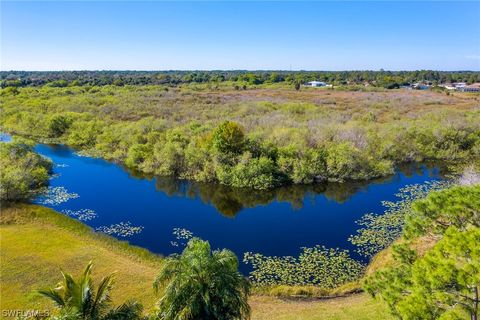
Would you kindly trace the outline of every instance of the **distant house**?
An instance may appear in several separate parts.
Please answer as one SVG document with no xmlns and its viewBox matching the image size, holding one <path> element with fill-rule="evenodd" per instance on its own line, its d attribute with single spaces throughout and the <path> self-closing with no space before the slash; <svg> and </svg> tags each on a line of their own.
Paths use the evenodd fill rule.
<svg viewBox="0 0 480 320">
<path fill-rule="evenodd" d="M 307 83 L 306 86 L 315 87 L 322 87 L 327 86 L 327 83 L 318 81 L 311 81 Z"/>
<path fill-rule="evenodd" d="M 439 86 L 442 87 L 443 87 L 448 90 L 455 90 L 455 85 L 450 83 L 445 84 Z"/>
<path fill-rule="evenodd" d="M 459 91 L 466 92 L 480 92 L 480 83 L 473 83 L 475 84 L 467 85 L 466 85 L 458 89 Z"/>
<path fill-rule="evenodd" d="M 459 82 L 457 83 L 449 83 L 440 85 L 438 86 L 443 87 L 448 90 L 454 90 L 464 92 L 479 92 L 480 90 L 480 83 L 475 83 L 471 85 L 468 85 L 464 82 Z"/>
<path fill-rule="evenodd" d="M 416 83 L 412 85 L 413 90 L 414 89 L 421 90 L 426 90 L 431 88 L 431 84 L 421 83 Z"/>
</svg>

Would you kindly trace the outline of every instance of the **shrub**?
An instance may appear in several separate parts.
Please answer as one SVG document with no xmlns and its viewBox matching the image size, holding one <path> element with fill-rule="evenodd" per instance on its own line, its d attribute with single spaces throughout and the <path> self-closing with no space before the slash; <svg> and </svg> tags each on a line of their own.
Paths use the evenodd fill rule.
<svg viewBox="0 0 480 320">
<path fill-rule="evenodd" d="M 49 177 L 49 173 L 52 167 L 52 162 L 44 158 L 33 151 L 33 142 L 23 139 L 16 138 L 12 142 L 6 143 L 0 143 L 0 199 L 2 203 L 27 201 L 43 190 L 44 187 L 48 185 Z"/>
<path fill-rule="evenodd" d="M 250 152 L 246 152 L 241 158 L 238 164 L 232 167 L 222 166 L 218 172 L 218 177 L 221 183 L 242 188 L 251 187 L 257 189 L 269 189 L 279 185 L 281 181 L 274 162 L 270 159 L 265 157 L 255 158 L 251 158 Z"/>
<path fill-rule="evenodd" d="M 216 128 L 213 133 L 213 140 L 212 138 L 213 147 L 218 151 L 225 154 L 231 153 L 232 154 L 241 154 L 245 145 L 245 138 L 243 130 L 236 122 L 225 121 Z"/>
<path fill-rule="evenodd" d="M 49 136 L 54 137 L 58 137 L 64 134 L 70 126 L 72 122 L 70 119 L 62 115 L 57 114 L 50 117 L 48 126 L 49 132 Z"/>
</svg>

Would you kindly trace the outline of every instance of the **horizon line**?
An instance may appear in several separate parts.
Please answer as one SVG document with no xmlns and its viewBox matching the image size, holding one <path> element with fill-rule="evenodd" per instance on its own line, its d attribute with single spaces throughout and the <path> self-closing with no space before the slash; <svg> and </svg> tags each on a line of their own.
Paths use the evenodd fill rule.
<svg viewBox="0 0 480 320">
<path fill-rule="evenodd" d="M 435 69 L 386 69 L 380 68 L 382 69 L 339 69 L 335 70 L 305 69 L 290 70 L 286 69 L 69 69 L 47 70 L 34 70 L 20 69 L 0 70 L 0 72 L 73 72 L 148 72 L 409 72 L 422 71 L 445 72 L 480 72 L 480 69 L 476 70 L 460 69 L 455 70 Z"/>
</svg>

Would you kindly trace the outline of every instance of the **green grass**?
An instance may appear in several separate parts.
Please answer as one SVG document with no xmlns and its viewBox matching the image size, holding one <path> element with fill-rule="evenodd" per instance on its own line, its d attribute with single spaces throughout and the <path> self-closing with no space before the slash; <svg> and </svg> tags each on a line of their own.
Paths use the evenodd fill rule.
<svg viewBox="0 0 480 320">
<path fill-rule="evenodd" d="M 281 300 L 273 297 L 255 296 L 251 299 L 250 304 L 253 310 L 252 319 L 261 320 L 348 320 L 384 320 L 395 319 L 388 312 L 386 306 L 382 303 L 372 299 L 364 293 L 344 297 L 321 300 L 301 300 L 297 301 L 291 300 Z"/>
<path fill-rule="evenodd" d="M 46 286 L 53 286 L 61 280 L 60 270 L 65 270 L 77 275 L 91 259 L 94 263 L 93 275 L 97 280 L 113 271 L 117 271 L 115 287 L 113 291 L 113 298 L 118 304 L 133 297 L 141 301 L 147 311 L 153 307 L 154 297 L 152 285 L 154 278 L 161 263 L 161 257 L 156 256 L 143 249 L 134 247 L 106 236 L 92 232 L 90 228 L 78 222 L 49 209 L 36 206 L 21 205 L 17 207 L 2 209 L 0 231 L 1 229 L 1 271 L 0 280 L 1 309 L 15 309 L 22 308 L 27 309 L 52 307 L 51 303 L 33 292 L 37 289 Z"/>
<path fill-rule="evenodd" d="M 53 305 L 47 300 L 35 294 L 35 290 L 42 287 L 55 285 L 61 278 L 60 270 L 65 270 L 77 275 L 90 259 L 94 261 L 93 275 L 96 280 L 116 270 L 116 283 L 112 295 L 114 303 L 119 304 L 126 300 L 134 298 L 140 301 L 148 312 L 154 308 L 156 298 L 153 293 L 152 282 L 162 262 L 162 258 L 145 250 L 94 232 L 84 224 L 44 207 L 29 205 L 20 205 L 10 208 L 3 208 L 0 217 L 0 285 L 0 309 L 53 309 Z M 315 300 L 283 300 L 275 297 L 256 294 L 249 299 L 253 310 L 252 319 L 393 319 L 388 314 L 387 308 L 380 302 L 373 300 L 364 294 L 356 294 L 333 299 Z M 279 291 L 292 290 L 283 288 Z"/>
</svg>

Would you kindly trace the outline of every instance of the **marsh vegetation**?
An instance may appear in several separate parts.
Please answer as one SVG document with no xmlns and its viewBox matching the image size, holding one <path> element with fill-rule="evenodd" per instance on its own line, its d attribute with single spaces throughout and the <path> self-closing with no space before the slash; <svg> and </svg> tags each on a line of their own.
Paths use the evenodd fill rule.
<svg viewBox="0 0 480 320">
<path fill-rule="evenodd" d="M 293 89 L 272 86 L 240 91 L 224 86 L 214 89 L 207 85 L 190 84 L 178 87 L 154 86 L 113 86 L 31 87 L 19 88 L 15 94 L 3 90 L 0 124 L 5 131 L 45 142 L 68 144 L 88 154 L 117 162 L 144 173 L 163 176 L 170 176 L 204 182 L 218 182 L 227 186 L 267 189 L 289 184 L 308 184 L 321 181 L 363 180 L 392 174 L 398 164 L 429 159 L 456 160 L 479 156 L 479 125 L 478 96 L 465 94 L 446 95 L 438 92 L 395 90 L 380 92 L 351 92 L 331 90 L 305 90 L 298 92 Z"/>
</svg>

